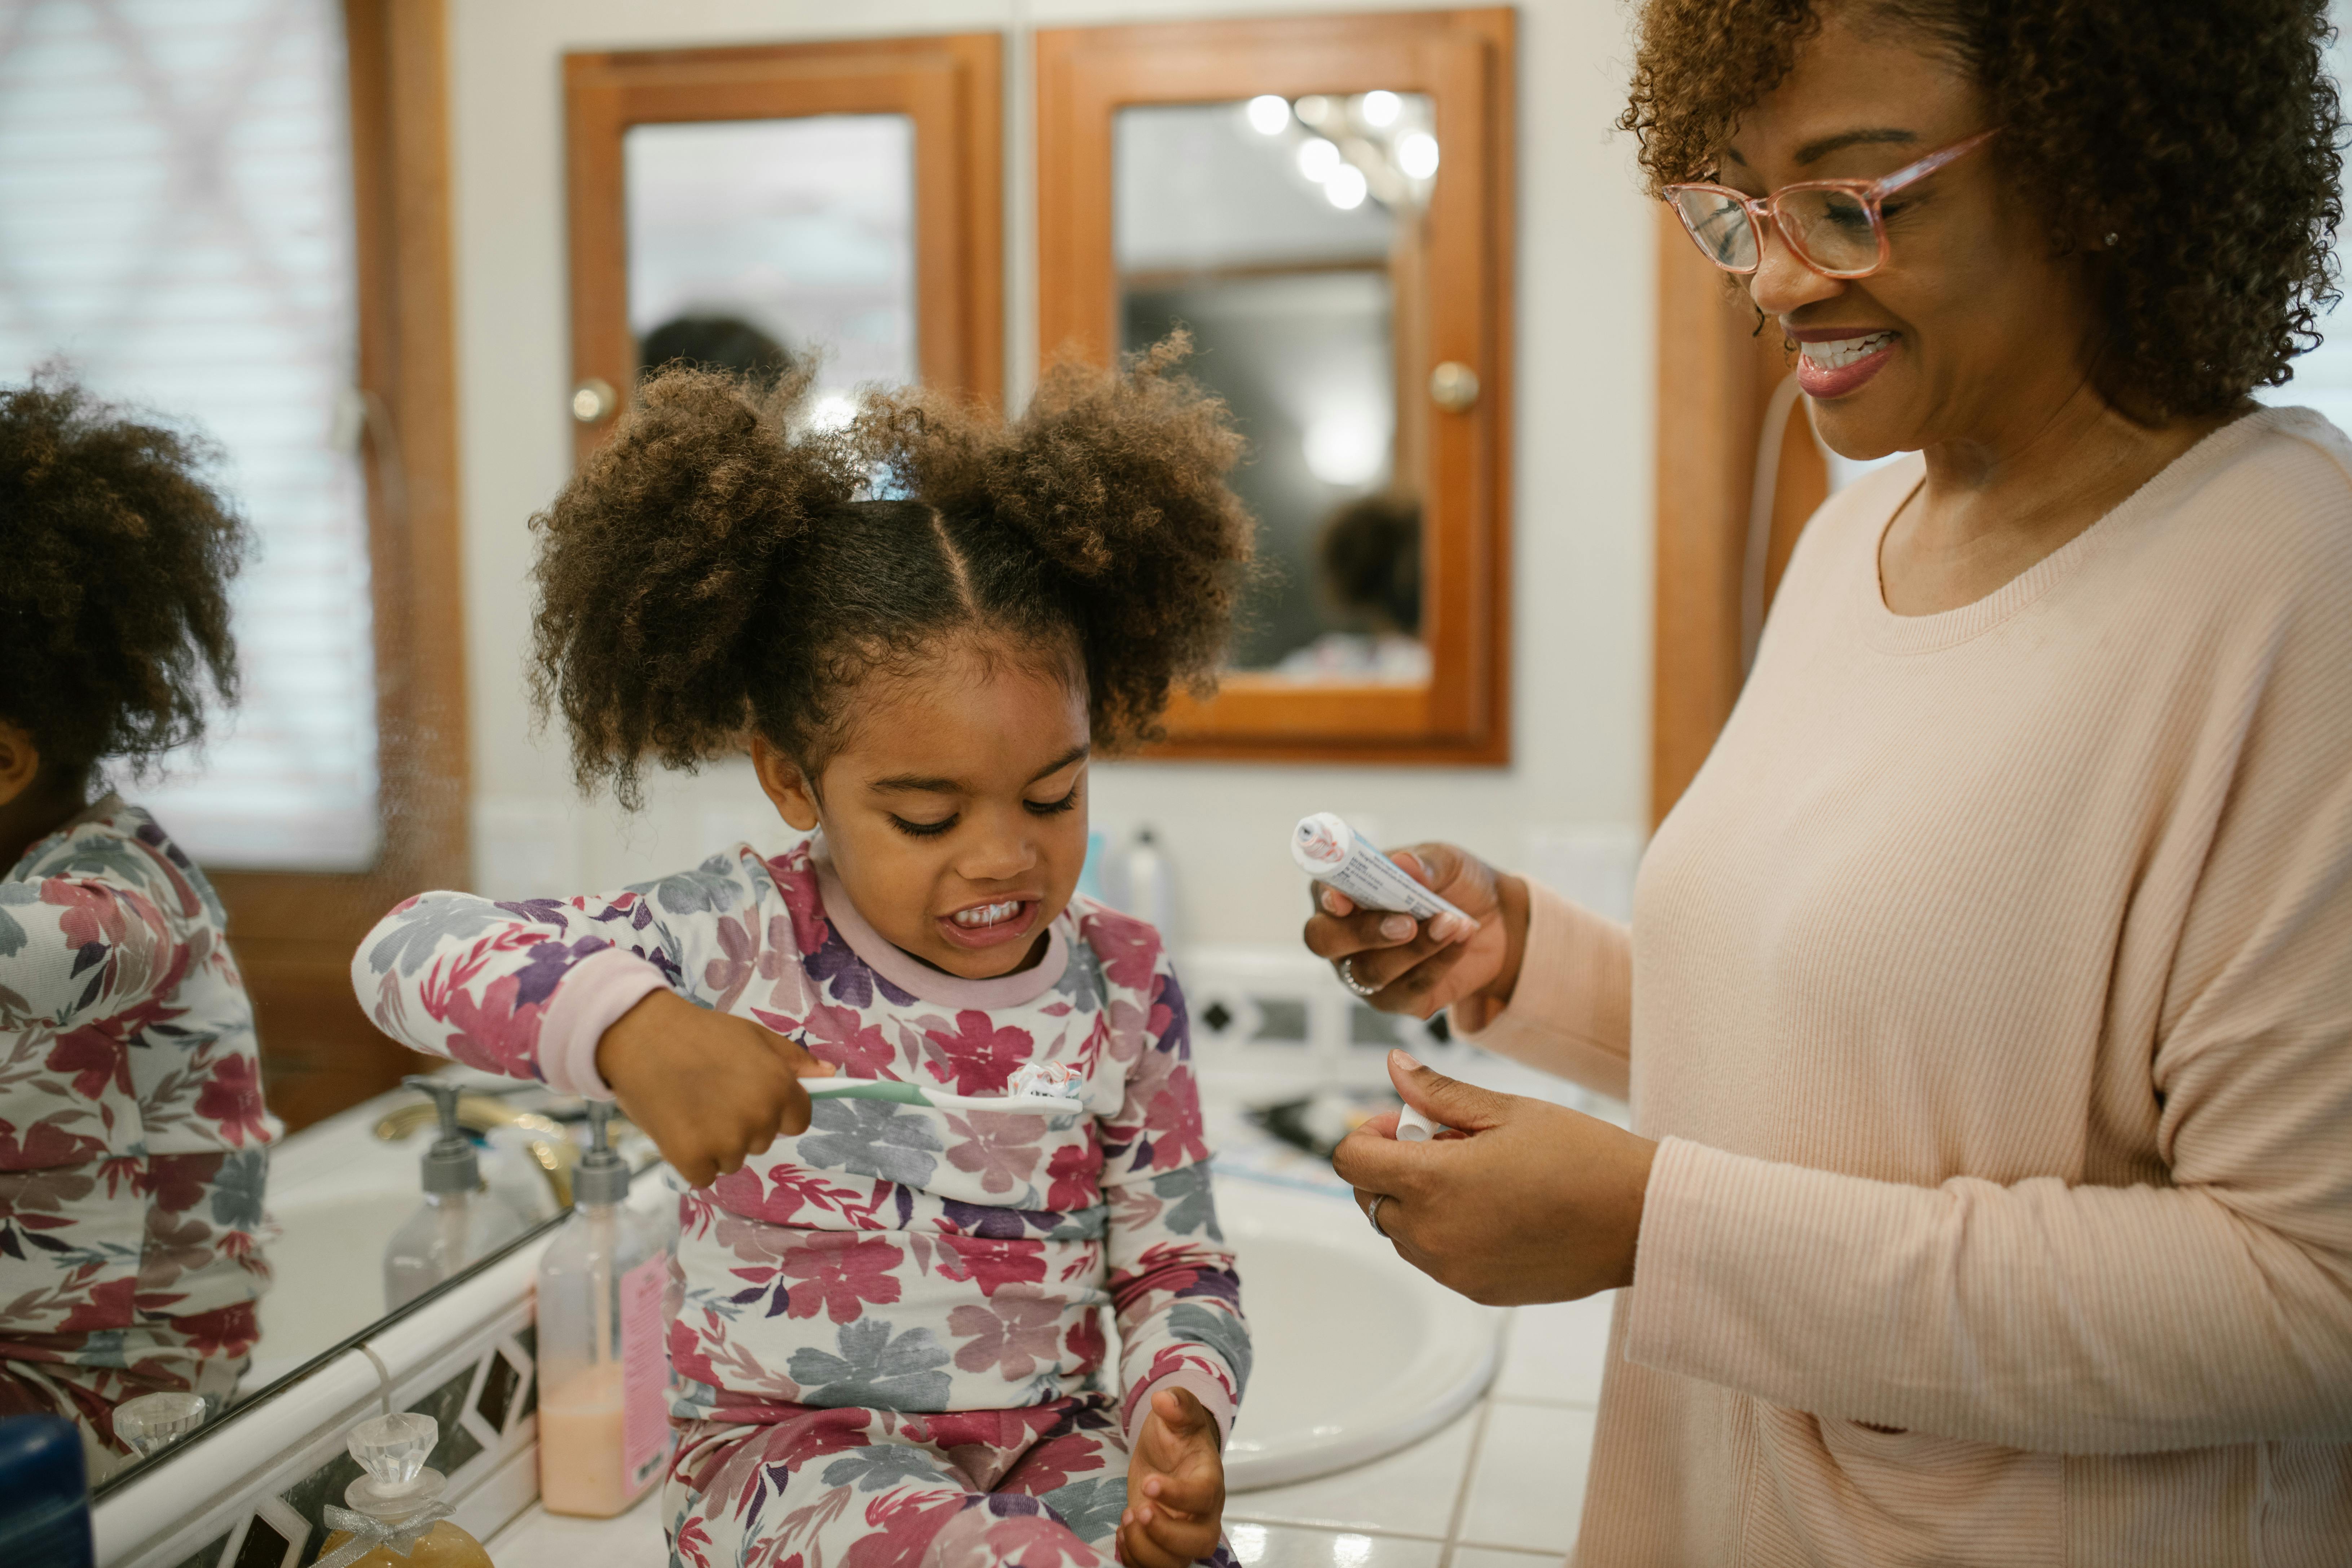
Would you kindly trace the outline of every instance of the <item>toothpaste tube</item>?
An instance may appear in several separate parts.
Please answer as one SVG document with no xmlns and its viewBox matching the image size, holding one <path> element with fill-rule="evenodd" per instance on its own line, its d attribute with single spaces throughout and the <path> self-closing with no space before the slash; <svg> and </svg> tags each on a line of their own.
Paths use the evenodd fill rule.
<svg viewBox="0 0 2352 1568">
<path fill-rule="evenodd" d="M 1082 1097 L 1084 1082 L 1076 1069 L 1065 1064 L 1051 1062 L 1028 1062 L 1015 1068 L 1011 1077 L 1007 1091 L 1010 1096 L 1017 1098 L 1056 1098 L 1076 1100 Z"/>
<path fill-rule="evenodd" d="M 1421 884 L 1333 813 L 1318 813 L 1299 820 L 1290 843 L 1295 862 L 1311 877 L 1339 890 L 1361 908 L 1408 914 L 1423 921 L 1444 913 L 1463 914 L 1458 909 Z"/>
</svg>

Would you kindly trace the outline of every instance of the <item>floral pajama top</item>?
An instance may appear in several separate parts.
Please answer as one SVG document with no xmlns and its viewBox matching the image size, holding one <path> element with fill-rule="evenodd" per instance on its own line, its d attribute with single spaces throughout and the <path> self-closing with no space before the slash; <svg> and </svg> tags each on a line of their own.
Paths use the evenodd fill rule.
<svg viewBox="0 0 2352 1568">
<path fill-rule="evenodd" d="M 656 986 L 761 1023 L 850 1076 L 918 1081 L 969 1095 L 1003 1094 L 1013 1068 L 1032 1060 L 1067 1064 L 1083 1077 L 1083 1103 L 1066 1116 L 949 1111 L 877 1101 L 818 1100 L 812 1127 L 685 1199 L 669 1339 L 683 1418 L 757 1423 L 788 1418 L 806 1405 L 942 1413 L 1031 1406 L 1089 1388 L 1107 1352 L 1097 1308 L 1113 1308 L 1121 1341 L 1121 1426 L 1131 1434 L 1161 1384 L 1188 1387 L 1228 1430 L 1250 1365 L 1234 1260 L 1217 1228 L 1181 991 L 1153 929 L 1081 898 L 1053 922 L 1045 959 L 1024 973 L 978 983 L 941 974 L 881 939 L 851 906 L 817 839 L 770 862 L 746 845 L 683 873 L 614 894 L 500 903 L 446 891 L 403 902 L 364 941 L 353 961 L 354 985 L 381 1028 L 411 1047 L 572 1092 L 608 1095 L 593 1065 L 603 1030 Z"/>
<path fill-rule="evenodd" d="M 75 1418 L 115 1452 L 109 1413 L 124 1397 L 164 1388 L 227 1395 L 257 1341 L 257 1301 L 269 1277 L 261 1251 L 268 1146 L 281 1131 L 264 1107 L 251 1006 L 225 939 L 225 911 L 208 882 L 147 813 L 110 795 L 32 847 L 0 880 L 0 1415 L 41 1408 Z"/>
</svg>

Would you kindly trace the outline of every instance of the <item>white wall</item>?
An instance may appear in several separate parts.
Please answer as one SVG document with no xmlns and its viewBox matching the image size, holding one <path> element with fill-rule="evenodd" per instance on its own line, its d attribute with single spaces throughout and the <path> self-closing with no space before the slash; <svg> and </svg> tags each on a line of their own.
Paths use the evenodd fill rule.
<svg viewBox="0 0 2352 1568">
<path fill-rule="evenodd" d="M 1289 827 L 1306 811 L 1329 808 L 1373 821 L 1389 841 L 1447 837 L 1498 860 L 1574 879 L 1578 846 L 1630 842 L 1645 816 L 1653 429 L 1653 216 L 1636 186 L 1627 139 L 1612 131 L 1631 53 L 1617 0 L 1531 0 L 1520 9 L 1514 765 L 1493 769 L 1113 763 L 1095 774 L 1097 825 L 1151 824 L 1178 866 L 1181 936 L 1192 942 L 1289 942 L 1306 902 L 1284 847 Z M 1375 8 L 1379 0 L 1310 0 L 1251 7 L 1192 0 L 897 0 L 855 6 L 800 0 L 453 0 L 451 33 L 467 646 L 477 810 L 477 883 L 496 895 L 613 886 L 684 865 L 741 836 L 766 845 L 788 836 L 740 764 L 659 784 L 637 819 L 572 791 L 560 735 L 531 735 L 522 681 L 529 608 L 530 517 L 559 487 L 570 466 L 560 57 L 565 50 L 992 29 L 1008 33 L 1008 378 L 1016 401 L 1034 379 L 1034 156 L 1027 104 L 1030 27 L 1182 16 Z"/>
</svg>

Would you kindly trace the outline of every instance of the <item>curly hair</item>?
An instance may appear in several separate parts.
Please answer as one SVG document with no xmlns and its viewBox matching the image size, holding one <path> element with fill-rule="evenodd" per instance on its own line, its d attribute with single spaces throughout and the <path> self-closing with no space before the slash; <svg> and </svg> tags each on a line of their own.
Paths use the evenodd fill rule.
<svg viewBox="0 0 2352 1568">
<path fill-rule="evenodd" d="M 1094 742 L 1108 751 L 1159 737 L 1158 719 L 1179 684 L 1204 695 L 1213 686 L 1253 542 L 1251 520 L 1223 480 L 1242 446 L 1224 405 L 1174 372 L 1189 347 L 1179 335 L 1112 373 L 1064 364 L 1050 371 L 1024 415 L 1011 424 L 983 405 L 921 389 L 872 395 L 845 429 L 817 431 L 798 423 L 811 374 L 801 369 L 772 388 L 738 375 L 679 366 L 651 377 L 635 409 L 540 515 L 532 694 L 540 715 L 559 708 L 569 730 L 576 780 L 584 791 L 608 781 L 625 806 L 640 805 L 644 759 L 689 771 L 761 734 L 814 776 L 845 733 L 850 690 L 876 668 L 910 669 L 945 637 L 975 634 L 1083 676 Z"/>
<path fill-rule="evenodd" d="M 201 737 L 207 684 L 225 703 L 235 700 L 237 675 L 227 590 L 249 542 L 238 511 L 203 477 L 215 455 L 205 443 L 101 404 L 56 371 L 43 371 L 26 384 L 0 387 L 0 716 L 29 732 L 41 755 L 43 775 L 64 779 L 115 758 L 145 760 Z"/>
<path fill-rule="evenodd" d="M 2001 134 L 1989 151 L 2044 216 L 2059 253 L 2077 251 L 2081 234 L 2115 236 L 2111 245 L 2085 252 L 2098 313 L 2095 382 L 2112 403 L 2146 421 L 2227 411 L 2254 388 L 2287 383 L 2291 358 L 2318 344 L 2315 321 L 2337 298 L 2334 239 L 2342 218 L 2339 98 L 2323 57 L 2333 34 L 2325 0 L 1842 0 L 1859 22 L 1912 31 L 1976 77 Z M 1822 20 L 1817 0 L 1644 0 L 1629 105 L 1618 123 L 1636 134 L 1651 188 L 1706 175 L 1743 114 L 1781 82 Z"/>
</svg>

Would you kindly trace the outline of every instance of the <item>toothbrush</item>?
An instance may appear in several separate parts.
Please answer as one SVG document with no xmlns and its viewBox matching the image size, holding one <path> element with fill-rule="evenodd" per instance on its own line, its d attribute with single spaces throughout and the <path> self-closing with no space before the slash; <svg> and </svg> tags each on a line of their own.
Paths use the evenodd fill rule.
<svg viewBox="0 0 2352 1568">
<path fill-rule="evenodd" d="M 1086 1108 L 1078 1097 L 1083 1085 L 1076 1073 L 1056 1064 L 1026 1064 L 1013 1073 L 1013 1083 L 1015 1092 L 1002 1096 L 980 1096 L 951 1093 L 908 1081 L 835 1078 L 803 1079 L 810 1098 L 871 1100 L 964 1111 L 991 1111 L 1052 1116 L 1083 1113 Z"/>
</svg>

